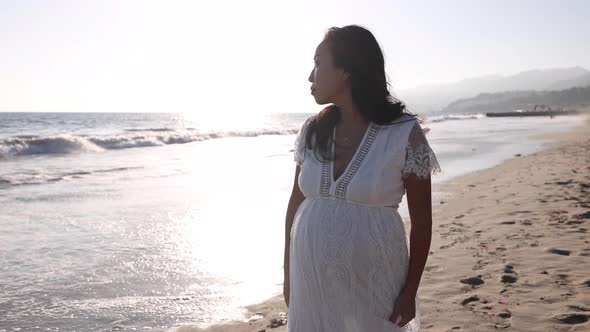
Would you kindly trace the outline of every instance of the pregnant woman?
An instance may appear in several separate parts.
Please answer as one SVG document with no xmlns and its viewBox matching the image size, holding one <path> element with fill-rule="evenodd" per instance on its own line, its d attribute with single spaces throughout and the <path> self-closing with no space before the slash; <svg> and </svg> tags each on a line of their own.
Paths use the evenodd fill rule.
<svg viewBox="0 0 590 332">
<path fill-rule="evenodd" d="M 312 94 L 317 104 L 329 106 L 306 120 L 298 133 L 294 149 L 296 168 L 293 189 L 287 210 L 285 236 L 285 273 L 284 294 L 289 310 L 289 332 L 370 332 L 419 331 L 417 292 L 430 247 L 432 223 L 431 200 L 431 174 L 439 170 L 438 163 L 415 116 L 406 112 L 403 104 L 391 96 L 385 74 L 383 54 L 377 41 L 369 31 L 359 26 L 346 26 L 341 28 L 331 28 L 316 49 L 314 68 L 309 78 Z M 402 198 L 406 192 L 411 223 L 409 247 L 403 222 L 397 210 Z"/>
</svg>

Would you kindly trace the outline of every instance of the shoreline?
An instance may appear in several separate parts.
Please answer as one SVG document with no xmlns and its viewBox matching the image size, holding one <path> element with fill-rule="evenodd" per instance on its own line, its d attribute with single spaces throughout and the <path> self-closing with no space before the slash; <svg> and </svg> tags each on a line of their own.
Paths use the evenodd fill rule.
<svg viewBox="0 0 590 332">
<path fill-rule="evenodd" d="M 422 331 L 468 330 L 491 331 L 502 329 L 509 331 L 581 331 L 590 327 L 590 276 L 583 266 L 590 266 L 590 245 L 586 234 L 590 221 L 590 126 L 590 117 L 585 117 L 581 124 L 564 132 L 530 136 L 531 139 L 549 139 L 538 152 L 522 156 L 516 155 L 498 165 L 459 176 L 437 184 L 433 190 L 446 194 L 440 202 L 433 202 L 433 234 L 430 254 L 421 281 L 419 291 Z M 245 306 L 246 317 L 252 317 L 251 321 L 236 321 L 200 328 L 194 325 L 177 326 L 168 330 L 182 332 L 196 331 L 209 332 L 236 331 L 244 332 L 275 331 L 288 331 L 283 319 L 288 310 L 281 295 L 277 295 L 261 303 Z M 281 326 L 270 328 L 272 319 Z M 409 235 L 410 224 L 406 222 L 406 229 Z"/>
</svg>

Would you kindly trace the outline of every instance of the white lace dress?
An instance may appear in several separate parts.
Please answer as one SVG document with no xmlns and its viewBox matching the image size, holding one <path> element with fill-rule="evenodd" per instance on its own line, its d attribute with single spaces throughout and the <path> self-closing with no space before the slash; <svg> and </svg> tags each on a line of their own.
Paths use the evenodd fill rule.
<svg viewBox="0 0 590 332">
<path fill-rule="evenodd" d="M 397 296 L 405 283 L 409 262 L 409 248 L 403 223 L 397 209 L 405 192 L 403 178 L 411 173 L 425 178 L 438 169 L 438 164 L 418 122 L 409 115 L 404 115 L 393 124 L 381 125 L 370 123 L 354 156 L 340 177 L 335 181 L 333 177 L 333 163 L 329 161 L 320 162 L 304 144 L 306 128 L 312 117 L 307 119 L 298 134 L 295 145 L 295 160 L 301 167 L 298 183 L 301 190 L 306 197 L 297 210 L 291 231 L 290 262 L 290 281 L 289 332 L 376 332 L 419 331 L 418 301 L 416 301 L 416 317 L 402 328 L 389 321 Z"/>
</svg>

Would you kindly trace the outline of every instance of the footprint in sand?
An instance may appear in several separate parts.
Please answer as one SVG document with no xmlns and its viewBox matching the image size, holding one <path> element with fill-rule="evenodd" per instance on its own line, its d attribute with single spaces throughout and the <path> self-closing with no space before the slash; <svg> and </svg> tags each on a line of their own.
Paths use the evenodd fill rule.
<svg viewBox="0 0 590 332">
<path fill-rule="evenodd" d="M 526 210 L 522 210 L 520 211 L 514 211 L 506 214 L 510 215 L 525 214 L 531 213 L 533 211 Z M 517 194 L 512 194 L 515 195 Z"/>
<path fill-rule="evenodd" d="M 568 309 L 569 309 L 580 312 L 586 312 L 590 311 L 590 308 L 580 305 L 568 305 Z"/>
<path fill-rule="evenodd" d="M 501 282 L 505 284 L 512 284 L 518 281 L 518 277 L 515 275 L 517 274 L 514 270 L 514 266 L 510 264 L 506 264 L 503 270 L 504 274 L 501 277 Z"/>
<path fill-rule="evenodd" d="M 547 250 L 547 252 L 560 255 L 568 256 L 572 253 L 571 252 L 570 250 L 566 250 L 554 248 L 551 248 Z"/>
<path fill-rule="evenodd" d="M 571 180 L 563 181 L 556 181 L 555 184 L 562 185 L 568 185 L 573 183 L 574 181 L 570 179 Z"/>
<path fill-rule="evenodd" d="M 475 295 L 467 298 L 462 301 L 462 305 L 466 305 L 473 302 L 477 302 L 481 300 L 480 299 L 479 296 Z"/>
<path fill-rule="evenodd" d="M 435 264 L 433 265 L 427 265 L 424 269 L 424 271 L 429 272 L 434 272 L 434 273 L 442 271 L 442 269 L 439 265 L 435 265 Z"/>
<path fill-rule="evenodd" d="M 512 265 L 505 265 L 504 272 L 505 273 L 516 274 Z"/>
<path fill-rule="evenodd" d="M 500 322 L 502 323 L 498 323 L 493 326 L 497 329 L 506 329 L 510 327 L 511 325 L 510 323 L 504 322 Z"/>
<path fill-rule="evenodd" d="M 571 314 L 563 314 L 555 316 L 552 318 L 562 323 L 573 325 L 574 324 L 580 324 L 584 323 L 588 321 L 590 317 L 590 315 L 573 313 Z"/>
<path fill-rule="evenodd" d="M 513 275 L 504 274 L 506 275 L 502 275 L 501 280 L 502 282 L 508 284 L 512 284 L 514 283 L 519 279 L 515 276 L 511 276 Z"/>
<path fill-rule="evenodd" d="M 484 283 L 484 281 L 481 277 L 483 276 L 479 275 L 475 277 L 470 277 L 461 279 L 460 282 L 464 284 L 467 284 L 473 286 L 478 286 Z"/>
<path fill-rule="evenodd" d="M 527 226 L 529 226 L 533 224 L 532 221 L 527 219 L 528 220 L 524 220 L 520 221 L 521 224 Z"/>
<path fill-rule="evenodd" d="M 488 265 L 489 263 L 488 261 L 484 259 L 481 259 L 477 261 L 476 264 L 473 265 L 472 270 L 476 271 L 480 270 L 484 267 Z"/>
<path fill-rule="evenodd" d="M 500 246 L 495 248 L 496 250 L 497 251 L 502 252 L 507 250 L 504 246 Z M 492 254 L 491 252 L 490 254 Z"/>
<path fill-rule="evenodd" d="M 557 274 L 557 280 L 553 281 L 559 286 L 566 286 L 570 284 L 569 280 L 568 279 L 569 275 L 565 274 Z"/>
<path fill-rule="evenodd" d="M 444 245 L 443 245 L 438 248 L 442 250 L 450 248 L 457 244 L 459 242 L 456 240 L 452 241 L 454 242 Z"/>
</svg>

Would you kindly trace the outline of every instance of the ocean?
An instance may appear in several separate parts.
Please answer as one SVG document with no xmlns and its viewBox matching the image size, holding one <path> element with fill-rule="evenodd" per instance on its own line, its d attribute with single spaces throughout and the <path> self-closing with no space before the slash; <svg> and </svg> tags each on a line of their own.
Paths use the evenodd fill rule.
<svg viewBox="0 0 590 332">
<path fill-rule="evenodd" d="M 260 302 L 282 292 L 284 235 L 284 220 L 295 168 L 292 152 L 295 135 L 301 124 L 311 113 L 226 116 L 203 116 L 177 113 L 0 113 L 0 331 L 82 331 L 167 330 L 183 324 L 206 325 L 233 319 L 245 319 L 243 305 Z M 564 131 L 579 124 L 579 117 L 533 118 L 486 118 L 483 114 L 428 116 L 422 126 L 430 128 L 427 137 L 440 162 L 443 173 L 434 177 L 435 203 L 446 194 L 435 190 L 437 185 L 460 175 L 491 167 L 518 154 L 524 155 L 536 152 L 549 141 L 529 138 L 534 135 Z M 401 204 L 400 213 L 407 218 L 407 205 Z"/>
</svg>

